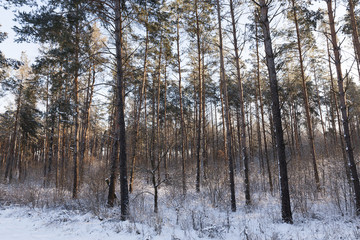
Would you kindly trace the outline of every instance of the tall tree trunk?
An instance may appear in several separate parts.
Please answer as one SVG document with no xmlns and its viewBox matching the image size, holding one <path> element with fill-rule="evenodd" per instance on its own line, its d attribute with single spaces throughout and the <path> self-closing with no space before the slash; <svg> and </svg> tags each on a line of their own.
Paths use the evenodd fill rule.
<svg viewBox="0 0 360 240">
<path fill-rule="evenodd" d="M 340 108 L 342 116 L 342 120 L 344 132 L 344 138 L 346 146 L 346 149 L 348 157 L 348 163 L 351 176 L 351 180 L 352 182 L 355 195 L 355 200 L 356 214 L 360 216 L 360 185 L 354 157 L 350 133 L 348 112 L 347 111 L 346 98 L 343 81 L 344 81 L 342 74 L 340 52 L 340 48 L 337 42 L 337 38 L 335 28 L 334 17 L 332 7 L 332 0 L 325 0 L 327 4 L 328 13 L 330 29 L 331 33 L 331 40 L 333 47 L 335 64 L 336 68 L 337 76 L 337 80 L 339 92 L 339 96 Z"/>
<path fill-rule="evenodd" d="M 200 192 L 201 170 L 201 156 L 200 152 L 201 148 L 201 144 L 202 114 L 202 98 L 203 100 L 202 93 L 203 93 L 202 88 L 202 70 L 201 51 L 201 47 L 200 42 L 201 44 L 200 35 L 200 22 L 198 12 L 198 0 L 195 0 L 195 4 L 196 26 L 196 30 L 197 46 L 198 76 L 198 83 L 199 81 L 198 88 L 198 98 L 199 102 L 198 103 L 199 107 L 198 116 L 198 129 L 196 153 L 197 168 L 196 179 L 196 192 Z"/>
<path fill-rule="evenodd" d="M 96 76 L 95 63 L 93 62 L 91 67 L 89 70 L 89 75 L 87 85 L 87 90 L 84 104 L 85 104 L 82 114 L 82 126 L 80 130 L 80 151 L 79 155 L 80 173 L 80 182 L 82 182 L 84 173 L 85 158 L 85 154 L 87 147 L 87 137 L 90 119 L 92 100 L 93 99 L 94 87 Z"/>
<path fill-rule="evenodd" d="M 222 81 L 225 104 L 226 134 L 227 138 L 226 139 L 229 170 L 230 189 L 231 197 L 230 195 L 231 208 L 234 213 L 236 210 L 236 202 L 235 189 L 234 172 L 234 168 L 232 150 L 232 132 L 230 120 L 230 115 L 228 98 L 228 94 L 226 78 L 225 71 L 223 51 L 223 44 L 222 33 L 221 22 L 220 7 L 219 0 L 217 0 L 217 15 L 218 19 L 219 37 L 220 64 L 221 75 L 221 81 Z"/>
<path fill-rule="evenodd" d="M 260 119 L 259 94 L 257 80 L 255 77 L 255 81 L 254 83 L 256 87 L 255 92 L 255 106 L 256 126 L 256 132 L 257 142 L 258 154 L 260 170 L 262 186 L 263 190 L 265 190 L 265 178 L 264 180 L 265 173 L 265 169 L 264 158 L 262 142 L 261 127 Z"/>
<path fill-rule="evenodd" d="M 154 212 L 157 213 L 158 211 L 158 184 L 157 173 L 159 173 L 159 161 L 160 155 L 159 150 L 160 146 L 159 142 L 160 138 L 159 133 L 159 103 L 160 103 L 159 99 L 160 93 L 161 62 L 162 48 L 161 40 L 160 43 L 160 47 L 158 63 L 157 72 L 158 70 L 157 84 L 158 82 L 157 89 L 156 87 L 156 83 L 155 78 L 153 78 L 152 89 L 152 127 L 150 151 L 150 159 L 151 167 L 150 171 L 151 175 L 151 179 L 154 190 Z M 155 88 L 157 92 L 155 95 Z"/>
<path fill-rule="evenodd" d="M 168 139 L 167 120 L 167 83 L 168 85 L 167 76 L 167 71 L 168 57 L 165 53 L 165 57 L 164 76 L 164 121 L 163 119 L 164 125 L 164 130 L 162 140 L 162 144 L 165 150 L 164 152 L 163 159 L 164 168 L 165 180 L 168 180 L 169 178 L 168 167 L 168 160 L 167 156 L 168 148 Z M 175 125 L 175 131 L 176 129 L 176 123 Z M 177 131 L 174 132 L 177 133 Z"/>
<path fill-rule="evenodd" d="M 45 182 L 45 186 L 48 186 L 51 180 L 53 164 L 54 152 L 54 140 L 55 126 L 56 120 L 55 122 L 56 115 L 55 117 L 55 112 L 54 108 L 51 112 L 51 120 L 50 118 L 51 124 L 51 128 L 49 136 L 49 141 L 48 145 L 49 145 L 48 151 L 47 162 L 46 177 Z M 53 106 L 53 103 L 52 104 Z"/>
<path fill-rule="evenodd" d="M 61 116 L 60 114 L 58 115 L 57 140 L 56 158 L 57 165 L 56 172 L 56 188 L 58 189 L 60 185 L 61 182 L 60 181 L 61 175 L 63 174 L 61 171 L 63 166 L 63 162 L 61 160 L 61 150 L 60 152 L 61 145 L 61 141 L 64 136 L 61 137 Z"/>
<path fill-rule="evenodd" d="M 325 155 L 328 159 L 329 156 L 328 145 L 327 143 L 325 125 L 322 113 L 321 103 L 320 100 L 320 96 L 317 78 L 316 71 L 316 69 L 314 69 L 314 73 L 315 87 L 317 98 L 317 102 L 319 110 L 320 119 L 323 133 L 323 137 L 325 148 Z"/>
<path fill-rule="evenodd" d="M 265 0 L 260 0 L 259 3 L 255 3 L 259 6 L 260 14 L 260 22 L 263 30 L 266 59 L 269 74 L 272 105 L 273 119 L 275 127 L 275 132 L 277 147 L 279 168 L 280 188 L 281 204 L 282 218 L 284 222 L 289 223 L 293 223 L 291 209 L 289 189 L 288 182 L 288 178 L 286 156 L 284 140 L 280 107 L 279 101 L 278 88 L 277 75 L 276 77 L 275 57 L 273 52 L 272 45 L 270 30 L 270 25 L 268 15 L 269 6 Z"/>
<path fill-rule="evenodd" d="M 260 111 L 261 115 L 262 131 L 264 146 L 265 157 L 266 161 L 268 177 L 270 192 L 273 193 L 273 184 L 271 170 L 269 154 L 268 150 L 266 134 L 265 125 L 265 121 L 263 105 L 262 91 L 261 87 L 260 78 L 260 65 L 259 48 L 259 44 L 258 27 L 257 23 L 255 23 L 256 25 L 255 29 L 256 33 L 256 43 L 257 73 L 257 84 L 259 99 Z"/>
<path fill-rule="evenodd" d="M 224 108 L 225 108 L 224 99 L 224 92 L 223 81 L 220 81 L 220 91 L 219 93 L 220 97 L 221 109 L 222 127 L 223 136 L 224 148 L 224 152 L 225 160 L 228 161 L 228 149 L 227 142 L 226 137 L 227 139 L 226 130 L 226 124 Z M 231 117 L 230 115 L 229 117 Z"/>
<path fill-rule="evenodd" d="M 336 94 L 335 89 L 333 75 L 331 64 L 331 58 L 330 51 L 329 40 L 330 39 L 326 38 L 327 47 L 327 51 L 328 59 L 327 57 L 330 79 L 330 87 L 331 99 L 333 100 L 333 104 L 331 106 L 330 110 L 331 112 L 332 126 L 334 130 L 334 138 L 336 146 L 337 146 L 337 136 L 335 120 L 334 112 L 336 111 L 336 116 L 338 119 L 339 137 L 340 135 L 341 149 L 343 154 L 343 158 L 345 163 L 345 167 L 347 168 L 347 159 L 342 136 L 341 124 L 339 120 L 339 116 L 338 103 Z M 333 105 L 335 105 L 335 111 L 333 106 Z"/>
<path fill-rule="evenodd" d="M 116 59 L 116 107 L 117 111 L 115 111 L 116 115 L 115 122 L 115 137 L 113 146 L 112 157 L 111 155 L 112 160 L 111 173 L 109 191 L 108 204 L 113 207 L 115 196 L 115 184 L 117 173 L 116 174 L 117 169 L 118 147 L 120 147 L 119 160 L 120 158 L 120 192 L 121 220 L 127 220 L 129 213 L 129 201 L 126 158 L 126 138 L 124 110 L 124 81 L 123 74 L 122 51 L 122 11 L 125 6 L 125 0 L 114 0 L 114 6 L 115 16 L 114 20 L 115 30 Z"/>
<path fill-rule="evenodd" d="M 303 63 L 303 55 L 301 47 L 301 39 L 299 27 L 298 23 L 297 14 L 295 3 L 295 0 L 292 0 L 292 5 L 294 17 L 294 21 L 296 29 L 297 41 L 297 45 L 299 56 L 300 69 L 302 82 L 303 97 L 305 105 L 305 109 L 307 125 L 309 143 L 310 151 L 312 158 L 312 162 L 316 186 L 318 191 L 320 191 L 320 181 L 318 172 L 317 161 L 315 146 L 314 141 L 313 129 L 312 124 L 310 112 L 309 100 L 306 83 L 305 74 Z"/>
<path fill-rule="evenodd" d="M 78 197 L 79 177 L 79 152 L 78 154 L 79 146 L 79 81 L 79 59 L 80 55 L 79 50 L 80 45 L 79 26 L 79 22 L 77 22 L 75 28 L 76 40 L 75 45 L 76 43 L 75 50 L 75 63 L 76 67 L 74 75 L 74 84 L 73 88 L 74 100 L 75 109 L 74 118 L 75 128 L 74 126 L 73 145 L 73 189 L 72 196 L 74 199 Z M 76 5 L 76 11 L 79 11 L 79 7 L 80 6 Z"/>
<path fill-rule="evenodd" d="M 350 17 L 350 18 L 352 33 L 353 40 L 355 51 L 357 58 L 359 64 L 360 58 L 360 46 L 359 37 L 357 29 L 357 24 L 354 11 L 355 6 L 354 5 L 354 0 L 349 0 L 349 6 L 348 10 Z"/>
<path fill-rule="evenodd" d="M 185 128 L 184 115 L 182 99 L 182 78 L 181 69 L 180 48 L 180 25 L 179 27 L 180 22 L 179 3 L 180 5 L 179 0 L 177 0 L 177 18 L 176 22 L 177 30 L 176 40 L 177 52 L 178 76 L 179 80 L 179 96 L 180 110 L 181 132 L 181 155 L 182 177 L 182 187 L 183 195 L 185 195 L 187 190 L 186 183 L 186 175 L 185 170 L 186 166 L 185 155 Z"/>
<path fill-rule="evenodd" d="M 21 106 L 22 88 L 22 83 L 20 83 L 19 88 L 19 92 L 17 98 L 17 106 L 15 114 L 15 118 L 13 134 L 10 138 L 11 139 L 10 141 L 8 157 L 6 163 L 5 175 L 5 179 L 9 179 L 8 180 L 10 183 L 13 177 L 13 167 L 15 159 L 16 152 L 15 151 L 15 147 L 17 144 L 17 140 L 19 124 L 20 110 Z"/>
<path fill-rule="evenodd" d="M 44 155 L 43 161 L 44 165 L 43 166 L 43 184 L 44 188 L 46 186 L 47 172 L 47 160 L 49 148 L 49 134 L 48 127 L 49 129 L 48 123 L 49 125 L 49 118 L 48 120 L 49 114 L 49 79 L 50 73 L 49 75 L 46 79 L 46 95 L 45 114 L 46 112 L 45 120 L 44 131 L 45 137 L 44 148 L 44 152 L 43 157 Z"/>
<path fill-rule="evenodd" d="M 130 181 L 129 190 L 131 194 L 133 190 L 133 185 L 135 170 L 136 158 L 137 146 L 139 135 L 139 124 L 141 113 L 143 98 L 144 93 L 145 95 L 145 90 L 147 79 L 147 61 L 148 51 L 149 35 L 149 31 L 147 26 L 146 27 L 145 48 L 144 56 L 143 71 L 143 77 L 142 82 L 141 89 L 139 92 L 139 105 L 137 110 L 135 114 L 135 125 L 134 129 L 135 129 L 132 152 L 132 164 L 130 172 Z M 146 2 L 145 4 L 145 11 L 146 9 Z M 147 25 L 147 20 L 146 19 L 146 23 Z"/>
<path fill-rule="evenodd" d="M 238 81 L 239 91 L 240 110 L 241 124 L 241 140 L 242 154 L 244 166 L 244 187 L 245 193 L 246 205 L 250 205 L 251 203 L 250 191 L 249 168 L 249 162 L 247 146 L 246 137 L 246 126 L 245 115 L 244 104 L 243 87 L 240 69 L 240 58 L 239 54 L 237 34 L 236 27 L 236 23 L 234 11 L 233 1 L 230 0 L 230 10 L 232 22 L 232 29 L 234 49 L 236 68 L 236 76 Z"/>
<path fill-rule="evenodd" d="M 161 85 L 161 65 L 163 41 L 162 40 L 162 31 L 160 34 L 160 47 L 158 63 L 158 70 L 157 68 L 158 73 L 157 80 L 157 87 L 156 108 L 156 133 L 155 140 L 156 146 L 154 146 L 154 151 L 156 151 L 155 155 L 157 160 L 156 169 L 152 169 L 153 171 L 157 171 L 158 176 L 158 180 L 160 180 L 160 175 L 161 177 L 160 170 L 160 163 L 162 159 L 161 158 L 162 146 L 161 142 L 162 140 L 160 132 L 160 105 Z"/>
</svg>

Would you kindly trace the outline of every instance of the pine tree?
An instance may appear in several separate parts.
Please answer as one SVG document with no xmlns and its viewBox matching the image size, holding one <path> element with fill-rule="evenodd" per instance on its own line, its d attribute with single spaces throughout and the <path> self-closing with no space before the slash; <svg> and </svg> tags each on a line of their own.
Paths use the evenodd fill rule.
<svg viewBox="0 0 360 240">
<path fill-rule="evenodd" d="M 293 222 L 290 202 L 290 198 L 288 182 L 288 178 L 286 157 L 284 140 L 283 135 L 282 120 L 279 102 L 278 86 L 275 63 L 275 58 L 272 47 L 270 25 L 268 13 L 269 9 L 269 3 L 264 0 L 257 1 L 253 1 L 257 6 L 259 10 L 259 21 L 263 30 L 266 59 L 269 74 L 272 104 L 272 110 L 276 140 L 278 157 L 280 185 L 281 205 L 282 218 L 284 222 L 289 223 Z"/>
<path fill-rule="evenodd" d="M 324 0 L 327 4 L 328 15 L 330 28 L 330 35 L 333 48 L 337 77 L 337 80 L 339 92 L 339 98 L 344 134 L 344 139 L 346 146 L 346 151 L 348 156 L 348 162 L 351 178 L 350 178 L 353 185 L 355 201 L 356 213 L 358 215 L 360 215 L 360 185 L 356 166 L 354 156 L 351 138 L 350 136 L 349 119 L 346 101 L 346 97 L 344 87 L 344 80 L 342 72 L 341 63 L 340 47 L 337 42 L 337 37 L 335 29 L 334 13 L 332 7 L 332 0 Z"/>
</svg>

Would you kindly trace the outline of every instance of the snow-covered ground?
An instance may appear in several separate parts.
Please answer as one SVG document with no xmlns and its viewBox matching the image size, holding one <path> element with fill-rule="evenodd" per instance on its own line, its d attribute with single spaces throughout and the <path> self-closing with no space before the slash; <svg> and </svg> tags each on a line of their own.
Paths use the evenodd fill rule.
<svg viewBox="0 0 360 240">
<path fill-rule="evenodd" d="M 32 209 L 24 207 L 15 207 L 13 206 L 0 209 L 0 239 L 5 240 L 75 240 L 96 240 L 119 239 L 142 239 L 142 237 L 139 238 L 138 234 L 129 232 L 121 228 L 130 223 L 122 223 L 118 221 L 102 221 L 91 214 L 80 214 L 76 212 L 72 212 L 61 210 Z"/>
<path fill-rule="evenodd" d="M 297 218 L 293 225 L 285 224 L 278 220 L 271 217 L 275 213 L 270 209 L 262 210 L 256 209 L 246 214 L 242 209 L 236 213 L 228 214 L 228 221 L 222 222 L 225 218 L 221 212 L 216 218 L 216 211 L 210 211 L 206 214 L 203 210 L 183 218 L 194 219 L 187 224 L 179 220 L 176 225 L 176 219 L 168 219 L 169 216 L 175 217 L 172 212 L 162 214 L 161 224 L 150 225 L 145 223 L 136 223 L 131 221 L 121 222 L 116 216 L 103 218 L 90 213 L 85 213 L 74 210 L 50 209 L 43 209 L 11 205 L 0 207 L 0 240 L 7 240 L 78 240 L 96 240 L 119 239 L 129 240 L 136 239 L 167 239 L 171 240 L 180 239 L 270 239 L 274 240 L 291 239 L 342 239 L 351 240 L 360 239 L 360 220 L 353 217 L 327 216 L 315 216 L 308 218 Z"/>
<path fill-rule="evenodd" d="M 152 188 L 144 182 L 139 182 L 136 189 L 130 196 L 130 217 L 128 221 L 123 222 L 119 220 L 120 210 L 118 205 L 113 208 L 106 208 L 107 186 L 84 186 L 77 200 L 71 199 L 71 192 L 66 190 L 61 191 L 54 188 L 44 188 L 33 183 L 8 185 L 0 183 L 0 240 L 105 240 L 109 239 L 134 240 L 190 240 L 198 239 L 205 240 L 210 239 L 239 240 L 334 240 L 353 240 L 360 239 L 360 218 L 354 217 L 354 208 L 349 193 L 336 196 L 331 196 L 329 192 L 325 195 L 314 196 L 306 193 L 306 189 L 300 192 L 293 192 L 292 199 L 292 204 L 294 224 L 282 224 L 280 206 L 278 194 L 273 195 L 259 191 L 252 194 L 252 206 L 245 208 L 243 194 L 239 190 L 237 198 L 237 211 L 233 213 L 229 211 L 228 194 L 226 185 L 206 185 L 199 194 L 193 189 L 189 189 L 185 197 L 179 192 L 179 188 L 175 185 L 162 185 L 159 194 L 159 211 L 156 215 L 153 211 L 153 201 Z"/>
</svg>

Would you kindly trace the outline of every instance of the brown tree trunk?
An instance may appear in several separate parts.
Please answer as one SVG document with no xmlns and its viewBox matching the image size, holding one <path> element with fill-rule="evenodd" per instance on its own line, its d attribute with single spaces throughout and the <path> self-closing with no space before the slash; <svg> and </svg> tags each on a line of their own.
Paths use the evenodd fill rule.
<svg viewBox="0 0 360 240">
<path fill-rule="evenodd" d="M 282 120 L 281 115 L 279 99 L 278 90 L 278 85 L 276 73 L 275 61 L 275 57 L 273 52 L 272 45 L 270 30 L 270 25 L 268 16 L 269 4 L 264 0 L 260 0 L 259 3 L 256 3 L 260 9 L 260 22 L 263 30 L 266 59 L 269 74 L 273 117 L 277 147 L 279 168 L 280 188 L 281 204 L 282 218 L 284 222 L 289 223 L 293 223 L 291 209 L 289 189 L 288 183 L 287 164 L 286 159 L 285 146 L 283 136 Z"/>
<path fill-rule="evenodd" d="M 169 180 L 168 165 L 168 160 L 167 156 L 168 148 L 168 143 L 169 137 L 168 139 L 167 120 L 167 83 L 168 85 L 167 76 L 167 71 L 168 57 L 165 53 L 165 57 L 164 76 L 164 129 L 162 139 L 162 144 L 165 151 L 164 150 L 163 160 L 164 168 L 165 180 Z M 177 131 L 175 131 L 175 136 L 177 136 Z M 176 123 L 175 125 L 175 130 L 176 128 Z M 178 152 L 177 150 L 176 153 Z"/>
<path fill-rule="evenodd" d="M 305 109 L 307 125 L 309 143 L 310 151 L 312 158 L 312 162 L 316 186 L 318 191 L 320 191 L 320 181 L 318 172 L 317 161 L 315 146 L 314 141 L 313 129 L 312 124 L 310 112 L 309 100 L 306 83 L 305 74 L 303 63 L 303 54 L 301 48 L 301 40 L 299 27 L 297 17 L 296 7 L 295 4 L 295 0 L 292 0 L 292 4 L 294 17 L 294 21 L 296 28 L 297 40 L 297 44 L 299 56 L 300 69 L 302 82 L 303 97 L 305 105 L 304 107 Z"/>
<path fill-rule="evenodd" d="M 353 0 L 349 0 L 349 6 L 348 10 L 350 17 L 351 27 L 352 31 L 353 43 L 354 43 L 355 53 L 357 57 L 358 63 L 360 60 L 360 45 L 357 28 L 357 24 L 354 11 L 354 2 Z"/>
<path fill-rule="evenodd" d="M 354 157 L 350 133 L 349 124 L 349 119 L 347 110 L 345 90 L 344 89 L 343 79 L 341 65 L 340 48 L 337 43 L 337 40 L 335 28 L 334 17 L 332 7 L 332 0 L 325 0 L 327 4 L 328 13 L 330 29 L 331 33 L 331 40 L 333 47 L 335 64 L 336 68 L 339 93 L 340 111 L 341 109 L 343 127 L 344 131 L 344 138 L 346 146 L 346 149 L 348 157 L 348 163 L 351 176 L 351 180 L 353 185 L 355 201 L 356 213 L 358 215 L 360 215 L 360 185 Z"/>
<path fill-rule="evenodd" d="M 10 139 L 9 151 L 6 163 L 5 175 L 5 179 L 9 179 L 8 180 L 10 183 L 13 177 L 13 169 L 16 157 L 15 158 L 16 154 L 15 147 L 17 144 L 17 140 L 19 124 L 20 112 L 21 105 L 22 89 L 22 83 L 20 83 L 19 88 L 19 92 L 17 98 L 17 106 L 15 114 L 15 118 L 14 127 L 13 133 Z"/>
<path fill-rule="evenodd" d="M 217 14 L 218 18 L 219 38 L 220 63 L 221 76 L 220 74 L 223 87 L 223 91 L 225 103 L 225 109 L 226 129 L 227 137 L 226 139 L 229 170 L 230 189 L 231 197 L 230 195 L 231 208 L 234 213 L 236 210 L 236 200 L 235 191 L 234 172 L 232 150 L 232 131 L 230 121 L 230 115 L 228 98 L 228 94 L 226 78 L 225 71 L 223 51 L 223 44 L 222 33 L 221 22 L 220 7 L 219 0 L 217 0 Z"/>
<path fill-rule="evenodd" d="M 320 97 L 319 89 L 317 79 L 316 73 L 316 69 L 314 69 L 314 73 L 315 87 L 317 98 L 317 102 L 319 110 L 320 119 L 323 133 L 324 147 L 325 151 L 325 155 L 328 159 L 329 155 L 328 146 L 325 132 L 326 133 L 324 121 L 322 114 L 322 110 L 321 106 Z"/>
<path fill-rule="evenodd" d="M 199 107 L 198 116 L 197 142 L 196 153 L 197 168 L 196 179 L 196 192 L 200 192 L 201 170 L 201 156 L 200 152 L 201 148 L 202 122 L 202 98 L 203 100 L 202 92 L 203 94 L 202 85 L 202 76 L 202 70 L 201 51 L 201 47 L 200 42 L 201 44 L 200 35 L 200 22 L 198 12 L 198 0 L 195 0 L 195 4 L 196 26 L 196 30 L 197 46 L 198 76 L 198 83 L 199 81 L 198 88 L 198 98 L 199 102 L 198 103 Z"/>
<path fill-rule="evenodd" d="M 120 190 L 121 220 L 127 220 L 129 213 L 129 201 L 126 158 L 126 137 L 124 113 L 124 90 L 123 92 L 124 84 L 123 72 L 122 53 L 122 15 L 121 17 L 122 10 L 125 4 L 125 0 L 114 0 L 114 6 L 115 16 L 114 20 L 115 30 L 116 59 L 116 67 L 117 71 L 116 78 L 116 109 L 117 107 L 115 122 L 115 136 L 113 149 L 111 158 L 112 158 L 111 174 L 110 181 L 108 203 L 112 207 L 115 199 L 115 183 L 117 175 L 117 168 L 118 148 L 120 145 L 120 152 L 119 156 L 120 162 L 119 166 L 120 168 Z"/>
<path fill-rule="evenodd" d="M 75 63 L 76 67 L 74 75 L 74 84 L 73 88 L 74 100 L 75 109 L 74 118 L 74 124 L 75 122 L 73 137 L 73 187 L 72 196 L 74 199 L 78 197 L 79 177 L 79 152 L 78 154 L 79 146 L 79 81 L 79 53 L 80 42 L 79 29 L 79 24 L 77 21 L 75 32 L 76 36 L 75 57 Z M 79 11 L 79 7 L 80 6 L 76 5 L 76 10 Z"/>
<path fill-rule="evenodd" d="M 144 93 L 145 95 L 145 90 L 147 78 L 147 58 L 148 54 L 149 32 L 148 27 L 146 26 L 145 47 L 144 57 L 143 70 L 143 77 L 142 82 L 141 89 L 139 92 L 139 105 L 137 110 L 135 113 L 135 126 L 134 128 L 135 132 L 133 138 L 132 159 L 131 167 L 130 172 L 130 179 L 129 192 L 132 193 L 133 189 L 134 176 L 135 172 L 136 156 L 138 139 L 139 137 L 139 124 L 141 113 L 143 98 Z M 146 2 L 145 4 L 145 11 L 146 9 Z M 147 24 L 147 19 L 146 22 Z"/>
<path fill-rule="evenodd" d="M 185 195 L 187 190 L 186 183 L 186 175 L 185 170 L 186 166 L 185 155 L 185 137 L 186 139 L 185 132 L 185 127 L 184 116 L 182 98 L 182 78 L 181 69 L 180 48 L 180 30 L 179 23 L 180 19 L 179 6 L 179 1 L 177 1 L 177 8 L 178 6 L 177 13 L 177 20 L 176 24 L 177 28 L 176 42 L 177 50 L 177 60 L 178 68 L 179 88 L 179 95 L 180 111 L 181 131 L 181 156 L 182 176 L 182 189 L 183 195 Z"/>
<path fill-rule="evenodd" d="M 160 179 L 160 168 L 161 156 L 162 146 L 161 142 L 162 140 L 160 132 L 160 105 L 161 85 L 161 68 L 162 48 L 162 43 L 163 45 L 162 38 L 162 33 L 160 33 L 161 37 L 160 42 L 160 49 L 159 53 L 158 66 L 157 88 L 156 109 L 156 134 L 155 139 L 156 147 L 155 145 L 153 149 L 156 151 L 155 157 L 156 155 L 157 162 L 156 169 L 153 168 L 153 172 L 157 170 L 158 178 L 158 182 Z"/>
<path fill-rule="evenodd" d="M 95 67 L 95 63 L 92 63 L 92 66 L 89 71 L 89 76 L 87 84 L 87 90 L 85 100 L 85 105 L 83 109 L 82 116 L 82 126 L 80 130 L 80 151 L 79 155 L 80 173 L 80 182 L 82 182 L 84 174 L 85 156 L 85 152 L 87 148 L 87 137 L 90 119 L 91 108 L 93 96 L 95 80 L 95 73 L 96 75 Z"/>
<path fill-rule="evenodd" d="M 232 23 L 232 29 L 234 49 L 235 56 L 236 70 L 236 75 L 238 83 L 239 91 L 240 110 L 241 124 L 241 140 L 242 154 L 244 166 L 244 186 L 246 205 L 250 205 L 251 203 L 250 191 L 249 168 L 249 162 L 247 146 L 246 137 L 246 125 L 245 116 L 244 103 L 243 88 L 240 69 L 240 58 L 239 54 L 237 34 L 236 27 L 236 23 L 234 11 L 233 1 L 230 0 L 230 8 Z"/>
</svg>

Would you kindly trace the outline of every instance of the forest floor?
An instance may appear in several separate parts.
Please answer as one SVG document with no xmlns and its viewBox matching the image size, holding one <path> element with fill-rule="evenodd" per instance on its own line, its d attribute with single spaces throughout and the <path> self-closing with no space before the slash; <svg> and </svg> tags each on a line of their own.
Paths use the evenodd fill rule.
<svg viewBox="0 0 360 240">
<path fill-rule="evenodd" d="M 360 239 L 360 220 L 354 216 L 341 214 L 334 205 L 325 200 L 319 200 L 315 202 L 308 202 L 306 211 L 301 212 L 296 204 L 293 205 L 294 210 L 294 225 L 281 223 L 280 208 L 277 197 L 266 195 L 254 197 L 253 206 L 249 208 L 244 208 L 239 201 L 237 212 L 233 213 L 229 212 L 226 207 L 216 207 L 216 201 L 210 202 L 208 194 L 201 194 L 189 191 L 186 198 L 177 197 L 164 187 L 161 192 L 159 214 L 152 213 L 152 195 L 143 190 L 131 195 L 131 219 L 123 222 L 119 220 L 119 207 L 110 209 L 102 205 L 95 209 L 88 207 L 93 203 L 83 200 L 71 201 L 64 204 L 40 204 L 46 197 L 49 202 L 49 192 L 42 192 L 44 197 L 28 203 L 15 203 L 0 197 L 0 240 L 7 240 L 61 240 L 96 240 L 119 239 L 129 240 L 162 239 L 170 240 L 183 239 L 224 239 L 228 240 L 239 239 L 268 239 L 275 240 L 322 239 L 326 240 L 337 239 L 351 240 Z M 8 199 L 10 191 L 20 191 L 1 184 L 2 195 Z M 27 196 L 23 189 L 26 199 L 31 200 L 31 195 Z M 217 203 L 221 203 L 219 199 Z"/>
<path fill-rule="evenodd" d="M 122 239 L 126 240 L 151 239 L 167 239 L 171 240 L 180 239 L 271 239 L 273 240 L 294 239 L 359 239 L 360 235 L 360 222 L 354 219 L 339 217 L 338 218 L 327 216 L 327 219 L 306 219 L 298 220 L 292 225 L 284 224 L 280 222 L 272 222 L 267 219 L 262 217 L 258 212 L 247 214 L 240 212 L 231 215 L 231 219 L 232 223 L 230 228 L 214 224 L 205 226 L 202 229 L 187 231 L 178 226 L 174 226 L 165 223 L 161 233 L 147 225 L 128 222 L 121 222 L 114 218 L 104 219 L 100 219 L 96 216 L 89 213 L 85 214 L 74 211 L 69 211 L 57 209 L 37 209 L 27 207 L 11 206 L 1 207 L 0 214 L 0 238 L 3 240 L 46 240 L 50 239 L 55 240 L 93 240 Z"/>
</svg>

